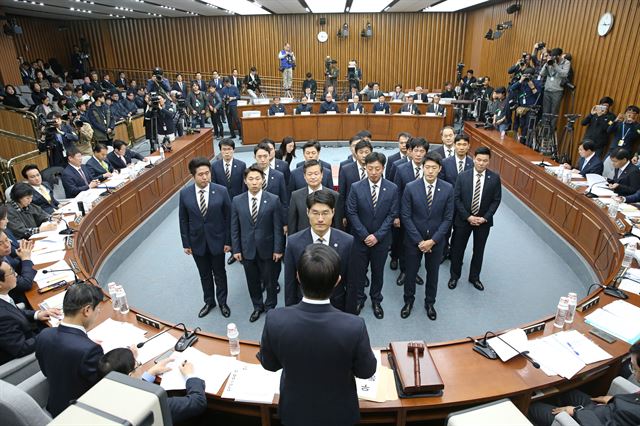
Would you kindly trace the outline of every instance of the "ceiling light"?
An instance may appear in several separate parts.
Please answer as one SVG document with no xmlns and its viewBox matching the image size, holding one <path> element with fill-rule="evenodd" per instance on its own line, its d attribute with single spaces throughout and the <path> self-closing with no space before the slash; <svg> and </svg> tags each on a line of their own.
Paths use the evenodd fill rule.
<svg viewBox="0 0 640 426">
<path fill-rule="evenodd" d="M 367 13 L 380 12 L 384 10 L 391 0 L 353 0 L 350 12 L 353 13 Z"/>
<path fill-rule="evenodd" d="M 487 2 L 489 0 L 446 0 L 433 6 L 428 7 L 422 10 L 424 12 L 453 12 L 468 8 L 479 4 Z"/>
<path fill-rule="evenodd" d="M 346 0 L 304 0 L 313 13 L 344 13 Z"/>
<path fill-rule="evenodd" d="M 246 0 L 203 0 L 204 2 L 215 6 L 219 8 L 226 9 L 227 11 L 241 15 L 267 15 L 271 13 L 264 9 L 260 5 L 254 2 L 250 2 Z"/>
</svg>

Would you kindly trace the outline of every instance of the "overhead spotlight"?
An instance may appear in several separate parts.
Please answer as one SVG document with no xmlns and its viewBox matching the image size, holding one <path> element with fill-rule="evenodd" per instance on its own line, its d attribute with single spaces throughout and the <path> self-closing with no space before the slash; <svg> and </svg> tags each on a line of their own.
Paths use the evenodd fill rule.
<svg viewBox="0 0 640 426">
<path fill-rule="evenodd" d="M 508 14 L 512 14 L 517 12 L 521 10 L 521 5 L 519 4 L 513 4 L 506 8 L 507 15 Z"/>
<path fill-rule="evenodd" d="M 489 29 L 485 35 L 484 38 L 488 40 L 492 40 L 494 39 L 493 34 L 493 30 L 491 29 Z"/>
<path fill-rule="evenodd" d="M 368 21 L 364 28 L 361 32 L 361 37 L 369 38 L 373 36 L 373 32 L 371 23 L 369 22 Z"/>
<path fill-rule="evenodd" d="M 499 24 L 498 23 L 496 27 L 498 31 L 501 31 L 509 29 L 513 27 L 512 21 L 506 21 L 504 22 Z"/>
<path fill-rule="evenodd" d="M 338 29 L 337 36 L 340 38 L 345 38 L 349 36 L 349 27 L 347 23 L 345 22 L 339 30 Z"/>
</svg>

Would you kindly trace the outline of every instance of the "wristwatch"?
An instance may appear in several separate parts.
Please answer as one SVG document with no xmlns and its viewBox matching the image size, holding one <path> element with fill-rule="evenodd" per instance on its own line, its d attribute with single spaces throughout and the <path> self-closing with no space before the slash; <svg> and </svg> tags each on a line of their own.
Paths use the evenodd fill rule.
<svg viewBox="0 0 640 426">
<path fill-rule="evenodd" d="M 583 405 L 579 405 L 574 407 L 573 418 L 574 416 L 574 419 L 578 412 L 584 409 L 584 407 Z"/>
</svg>

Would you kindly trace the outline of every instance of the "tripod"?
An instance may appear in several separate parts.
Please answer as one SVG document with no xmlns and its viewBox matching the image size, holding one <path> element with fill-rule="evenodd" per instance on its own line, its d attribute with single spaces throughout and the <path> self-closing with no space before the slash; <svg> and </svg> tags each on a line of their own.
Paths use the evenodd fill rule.
<svg viewBox="0 0 640 426">
<path fill-rule="evenodd" d="M 568 120 L 563 130 L 563 133 L 558 147 L 559 157 L 559 163 L 570 163 L 570 150 L 572 149 L 574 140 L 574 126 L 577 119 L 582 116 L 579 114 L 565 114 L 564 117 Z"/>
<path fill-rule="evenodd" d="M 527 118 L 526 125 L 521 131 L 521 136 L 519 139 L 519 141 L 527 146 L 536 150 L 540 150 L 536 147 L 537 145 L 536 130 L 538 115 L 540 109 L 540 105 L 533 105 L 530 110 L 526 115 Z"/>
<path fill-rule="evenodd" d="M 557 151 L 557 142 L 555 132 L 552 126 L 552 121 L 557 115 L 549 113 L 543 113 L 542 119 L 538 124 L 536 132 L 534 149 L 539 152 L 544 156 L 549 156 L 556 161 L 558 160 Z"/>
</svg>

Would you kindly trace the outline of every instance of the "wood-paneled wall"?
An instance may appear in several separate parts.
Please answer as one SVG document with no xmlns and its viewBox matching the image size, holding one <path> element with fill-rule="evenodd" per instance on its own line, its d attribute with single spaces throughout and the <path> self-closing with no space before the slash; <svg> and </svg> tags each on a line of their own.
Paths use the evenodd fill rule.
<svg viewBox="0 0 640 426">
<path fill-rule="evenodd" d="M 506 14 L 506 8 L 511 2 L 498 4 L 467 13 L 464 49 L 464 60 L 467 67 L 473 68 L 477 75 L 490 75 L 494 86 L 508 84 L 507 68 L 518 60 L 522 51 L 530 52 L 536 42 L 545 41 L 548 48 L 559 47 L 573 55 L 572 67 L 575 73 L 575 108 L 570 112 L 569 96 L 565 94 L 565 100 L 561 113 L 575 112 L 585 116 L 603 95 L 611 96 L 615 102 L 613 111 L 623 112 L 627 105 L 640 103 L 640 30 L 640 1 L 634 0 L 521 0 L 522 9 L 519 13 L 510 15 Z M 599 17 L 606 12 L 613 12 L 615 19 L 613 28 L 606 37 L 599 37 L 596 30 Z M 513 20 L 513 28 L 504 32 L 501 39 L 490 41 L 483 38 L 487 30 L 506 20 Z M 574 150 L 585 129 L 578 123 L 574 145 Z"/>
</svg>

